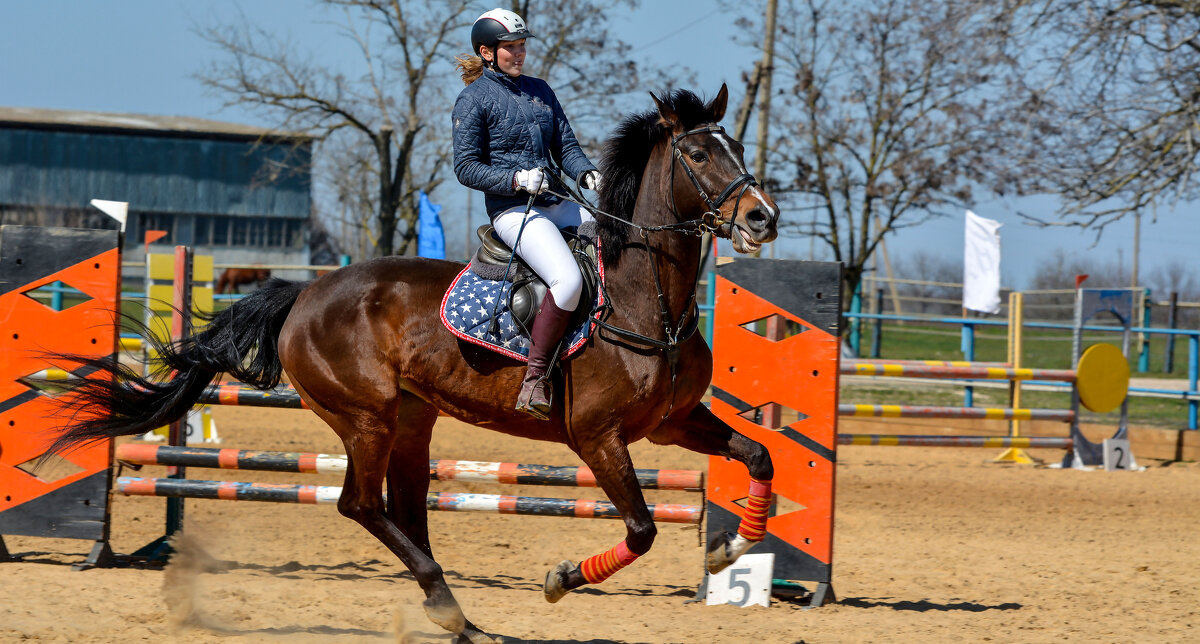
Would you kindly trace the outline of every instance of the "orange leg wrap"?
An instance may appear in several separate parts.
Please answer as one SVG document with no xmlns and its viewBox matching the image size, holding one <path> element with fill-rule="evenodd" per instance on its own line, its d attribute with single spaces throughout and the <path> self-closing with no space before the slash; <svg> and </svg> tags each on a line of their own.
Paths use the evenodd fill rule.
<svg viewBox="0 0 1200 644">
<path fill-rule="evenodd" d="M 604 553 L 587 558 L 579 566 L 581 572 L 589 584 L 596 584 L 602 582 L 619 570 L 627 566 L 640 556 L 631 552 L 624 541 L 623 541 Z"/>
<path fill-rule="evenodd" d="M 768 512 L 771 500 L 771 480 L 763 481 L 751 478 L 746 506 L 743 518 L 738 529 L 738 534 L 747 540 L 756 542 L 764 540 Z"/>
</svg>

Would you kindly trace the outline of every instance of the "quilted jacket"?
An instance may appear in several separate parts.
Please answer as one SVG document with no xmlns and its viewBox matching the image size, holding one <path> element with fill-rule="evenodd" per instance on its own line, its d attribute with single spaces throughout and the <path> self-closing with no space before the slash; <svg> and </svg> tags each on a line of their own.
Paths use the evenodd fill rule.
<svg viewBox="0 0 1200 644">
<path fill-rule="evenodd" d="M 462 185 L 485 192 L 485 205 L 490 218 L 514 206 L 525 207 L 529 194 L 513 190 L 513 178 L 518 170 L 551 166 L 550 159 L 567 175 L 577 180 L 582 173 L 595 168 L 583 152 L 553 91 L 544 80 L 524 75 L 514 78 L 485 68 L 481 77 L 462 90 L 456 101 L 453 114 L 454 171 Z M 535 204 L 545 206 L 558 203 L 561 199 L 544 193 L 536 199 Z"/>
</svg>

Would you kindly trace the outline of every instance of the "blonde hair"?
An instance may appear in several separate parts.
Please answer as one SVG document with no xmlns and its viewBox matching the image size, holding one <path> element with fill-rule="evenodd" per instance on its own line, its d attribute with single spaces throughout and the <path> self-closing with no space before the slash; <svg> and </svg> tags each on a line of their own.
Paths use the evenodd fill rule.
<svg viewBox="0 0 1200 644">
<path fill-rule="evenodd" d="M 455 57 L 456 64 L 455 68 L 459 70 L 463 81 L 465 85 L 469 85 L 482 76 L 484 65 L 483 59 L 476 55 L 462 54 Z"/>
</svg>

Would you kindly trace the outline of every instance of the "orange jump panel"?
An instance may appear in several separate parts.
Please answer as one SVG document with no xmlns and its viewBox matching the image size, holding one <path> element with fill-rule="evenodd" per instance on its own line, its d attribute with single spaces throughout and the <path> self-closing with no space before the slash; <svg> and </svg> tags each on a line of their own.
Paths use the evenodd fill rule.
<svg viewBox="0 0 1200 644">
<path fill-rule="evenodd" d="M 0 367 L 0 496 L 0 534 L 107 540 L 107 501 L 111 441 L 104 441 L 63 454 L 66 463 L 33 467 L 53 438 L 55 404 L 53 398 L 19 381 L 23 378 L 50 367 L 77 372 L 77 363 L 57 363 L 47 359 L 44 353 L 71 354 L 94 357 L 110 356 L 117 350 L 118 334 L 113 312 L 118 308 L 120 257 L 117 231 L 14 226 L 0 227 Z M 59 282 L 82 293 L 64 295 L 63 310 L 57 311 L 30 296 L 32 291 Z"/>
<path fill-rule="evenodd" d="M 767 526 L 767 538 L 750 552 L 774 552 L 776 579 L 817 582 L 827 589 L 832 575 L 832 540 L 837 431 L 841 267 L 838 263 L 753 259 L 740 259 L 718 267 L 714 327 L 714 363 L 712 411 L 735 430 L 769 448 L 774 466 L 773 503 Z M 736 531 L 750 483 L 746 468 L 737 462 L 721 457 L 710 458 L 708 477 L 708 532 Z"/>
</svg>

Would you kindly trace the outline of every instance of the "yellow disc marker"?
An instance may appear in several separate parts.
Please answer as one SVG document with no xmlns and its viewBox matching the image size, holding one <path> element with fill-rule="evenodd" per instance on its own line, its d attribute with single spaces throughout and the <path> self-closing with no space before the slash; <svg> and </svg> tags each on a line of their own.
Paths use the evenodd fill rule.
<svg viewBox="0 0 1200 644">
<path fill-rule="evenodd" d="M 1130 370 L 1127 360 L 1119 348 L 1112 344 L 1100 343 L 1088 347 L 1083 353 L 1077 366 L 1076 385 L 1082 405 L 1090 411 L 1101 413 L 1109 412 L 1119 407 L 1127 395 L 1130 377 Z"/>
</svg>

